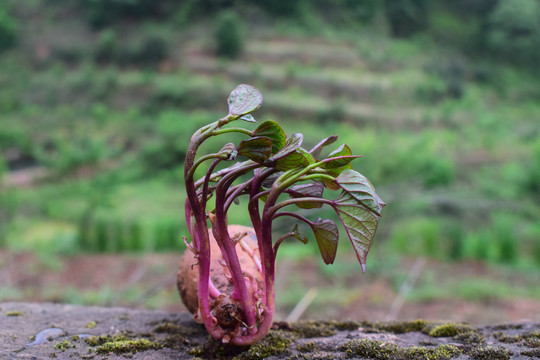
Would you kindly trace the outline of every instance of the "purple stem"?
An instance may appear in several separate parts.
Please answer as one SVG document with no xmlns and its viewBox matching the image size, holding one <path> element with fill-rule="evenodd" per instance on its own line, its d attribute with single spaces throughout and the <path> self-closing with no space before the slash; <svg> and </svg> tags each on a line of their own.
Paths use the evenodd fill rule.
<svg viewBox="0 0 540 360">
<path fill-rule="evenodd" d="M 197 149 L 205 139 L 205 136 L 195 134 L 192 138 L 185 160 L 185 174 L 184 174 L 186 193 L 192 211 L 195 218 L 195 227 L 194 232 L 196 236 L 194 240 L 197 247 L 199 259 L 199 281 L 198 286 L 199 308 L 204 325 L 212 337 L 217 338 L 221 338 L 225 335 L 216 325 L 216 319 L 210 314 L 209 299 L 210 265 L 211 255 L 207 224 L 206 215 L 197 195 L 193 177 L 189 176 L 189 170 L 193 167 Z"/>
<path fill-rule="evenodd" d="M 251 184 L 252 180 L 250 180 L 246 182 L 235 187 L 234 191 L 229 195 L 228 193 L 227 198 L 224 207 L 226 213 L 227 213 L 229 208 L 235 199 L 236 198 Z"/>
<path fill-rule="evenodd" d="M 225 209 L 224 207 L 227 189 L 240 175 L 255 168 L 260 166 L 258 163 L 228 174 L 219 181 L 216 191 L 216 239 L 220 246 L 224 252 L 224 257 L 231 272 L 233 278 L 235 289 L 235 293 L 239 295 L 247 325 L 251 332 L 255 332 L 256 317 L 256 313 L 252 298 L 249 293 L 244 277 L 242 269 L 233 243 L 228 232 Z"/>
<path fill-rule="evenodd" d="M 191 215 L 192 209 L 188 198 L 186 198 L 185 205 L 185 218 L 186 224 L 188 228 L 188 232 L 189 232 L 191 238 L 194 239 L 194 236 L 191 225 Z M 197 243 L 195 242 L 194 241 L 195 247 L 197 247 Z"/>
<path fill-rule="evenodd" d="M 259 250 L 262 262 L 262 266 L 264 279 L 264 300 L 265 310 L 259 328 L 256 333 L 251 334 L 233 339 L 233 343 L 240 346 L 252 344 L 264 338 L 269 331 L 272 325 L 275 303 L 275 258 L 272 243 L 272 217 L 264 215 L 275 203 L 279 195 L 280 191 L 271 191 L 267 200 L 263 212 L 262 220 L 259 213 L 258 201 L 250 201 L 249 210 L 253 225 L 256 232 L 259 246 Z M 265 176 L 258 172 L 254 177 L 254 179 L 251 190 L 251 198 L 256 195 Z M 262 173 L 267 176 L 271 173 Z"/>
<path fill-rule="evenodd" d="M 290 212 L 279 212 L 281 213 L 277 213 L 272 217 L 275 219 L 281 216 L 287 216 L 294 217 L 298 219 L 307 223 L 308 224 L 312 224 L 312 221 L 311 221 L 303 216 L 296 213 Z"/>
<path fill-rule="evenodd" d="M 222 160 L 220 158 L 216 158 L 209 168 L 204 180 L 203 188 L 201 198 L 202 202 L 202 206 L 205 210 L 206 207 L 209 182 L 212 173 L 215 168 Z"/>
</svg>

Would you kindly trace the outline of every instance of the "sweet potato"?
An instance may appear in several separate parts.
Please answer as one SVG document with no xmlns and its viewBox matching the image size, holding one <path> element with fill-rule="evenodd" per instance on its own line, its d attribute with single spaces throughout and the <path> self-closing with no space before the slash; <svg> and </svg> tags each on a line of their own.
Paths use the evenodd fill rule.
<svg viewBox="0 0 540 360">
<path fill-rule="evenodd" d="M 239 300 L 232 297 L 234 288 L 229 271 L 225 265 L 222 254 L 214 237 L 210 231 L 211 256 L 210 275 L 211 282 L 222 295 L 213 298 L 210 305 L 212 313 L 216 318 L 220 327 L 224 329 L 235 329 L 245 322 Z M 256 237 L 253 228 L 239 225 L 231 225 L 227 227 L 231 238 L 242 236 L 241 240 L 236 246 L 236 251 L 247 281 L 254 279 L 258 285 L 249 288 L 252 292 L 262 288 L 263 279 L 258 261 Z M 196 256 L 192 251 L 186 250 L 182 257 L 177 276 L 177 287 L 184 304 L 193 315 L 197 322 L 201 322 L 198 312 L 198 289 L 199 275 Z"/>
</svg>

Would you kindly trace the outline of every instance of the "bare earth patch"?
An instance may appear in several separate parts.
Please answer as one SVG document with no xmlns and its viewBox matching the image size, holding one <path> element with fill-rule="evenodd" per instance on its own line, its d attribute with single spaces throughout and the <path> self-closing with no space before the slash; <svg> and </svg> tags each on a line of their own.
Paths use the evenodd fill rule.
<svg viewBox="0 0 540 360">
<path fill-rule="evenodd" d="M 110 255 L 79 255 L 68 257 L 40 256 L 30 253 L 17 253 L 0 251 L 0 301 L 56 302 L 106 306 L 125 306 L 134 308 L 179 311 L 185 310 L 176 291 L 175 283 L 180 254 Z M 284 319 L 308 289 L 317 289 L 318 294 L 301 319 L 371 320 L 385 320 L 399 289 L 388 277 L 369 271 L 363 275 L 357 270 L 344 275 L 322 274 L 323 268 L 317 261 L 307 260 L 297 261 L 285 260 L 278 265 L 277 283 L 277 305 L 276 320 Z M 395 320 L 417 319 L 455 321 L 481 325 L 521 321 L 540 321 L 540 299 L 522 298 L 508 294 L 500 294 L 507 296 L 464 299 L 457 296 L 427 300 L 407 300 Z M 459 267 L 446 264 L 430 263 L 428 268 L 438 282 L 437 276 L 456 281 L 474 275 L 486 281 L 522 282 L 522 287 L 533 286 L 514 276 L 508 276 L 504 279 L 498 274 L 477 263 L 462 263 Z M 449 268 L 455 269 L 450 275 Z M 440 286 L 444 287 L 445 283 L 441 281 Z"/>
</svg>

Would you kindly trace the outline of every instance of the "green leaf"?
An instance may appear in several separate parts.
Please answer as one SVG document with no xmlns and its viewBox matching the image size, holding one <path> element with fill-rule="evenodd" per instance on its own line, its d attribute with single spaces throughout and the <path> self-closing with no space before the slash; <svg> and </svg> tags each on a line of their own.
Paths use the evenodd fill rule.
<svg viewBox="0 0 540 360">
<path fill-rule="evenodd" d="M 338 135 L 333 135 L 329 137 L 322 140 L 310 150 L 310 152 L 313 156 L 314 158 L 318 159 L 321 152 L 324 147 L 333 143 L 338 139 Z"/>
<path fill-rule="evenodd" d="M 350 163 L 341 167 L 332 169 L 326 169 L 329 175 L 336 177 L 338 177 L 343 171 L 348 169 L 352 169 L 352 165 Z M 339 190 L 340 188 L 340 186 L 334 182 L 333 181 L 335 188 L 332 189 L 335 190 Z"/>
<path fill-rule="evenodd" d="M 349 147 L 345 144 L 343 144 L 336 150 L 329 154 L 328 159 L 334 158 L 336 159 L 325 162 L 323 167 L 326 169 L 335 169 L 342 168 L 350 163 L 352 160 L 361 156 L 352 155 L 352 152 Z"/>
<path fill-rule="evenodd" d="M 293 198 L 313 197 L 322 198 L 323 194 L 324 186 L 321 182 L 315 182 L 311 183 L 293 186 L 285 191 Z M 307 209 L 320 208 L 323 204 L 317 201 L 309 202 L 296 203 L 295 205 L 300 208 Z"/>
<path fill-rule="evenodd" d="M 338 185 L 333 181 L 327 179 L 323 179 L 323 184 L 324 182 L 325 187 L 331 190 L 335 191 L 340 189 L 339 185 Z"/>
<path fill-rule="evenodd" d="M 322 257 L 325 264 L 332 264 L 334 261 L 336 256 L 339 237 L 339 233 L 338 228 L 336 224 L 333 220 L 317 218 L 313 223 L 309 223 L 315 235 L 320 252 Z"/>
<path fill-rule="evenodd" d="M 300 133 L 296 133 L 287 138 L 285 144 L 278 152 L 274 154 L 270 157 L 269 162 L 273 163 L 279 159 L 284 157 L 288 155 L 293 152 L 300 147 L 303 141 L 303 135 Z"/>
<path fill-rule="evenodd" d="M 298 148 L 284 157 L 277 160 L 275 168 L 282 171 L 299 168 L 303 168 L 307 166 L 315 163 L 315 160 L 311 154 L 306 150 L 302 148 Z"/>
<path fill-rule="evenodd" d="M 255 137 L 241 141 L 236 149 L 239 155 L 245 156 L 254 161 L 258 163 L 262 163 L 270 157 L 272 153 L 272 142 L 269 138 L 265 137 Z"/>
<path fill-rule="evenodd" d="M 250 85 L 244 84 L 240 84 L 232 91 L 228 99 L 229 111 L 228 118 L 235 119 L 241 118 L 249 122 L 254 122 L 253 117 L 243 117 L 257 110 L 262 105 L 263 99 L 262 95 L 258 89 Z"/>
<path fill-rule="evenodd" d="M 281 126 L 275 121 L 269 120 L 262 123 L 252 132 L 252 136 L 264 136 L 270 138 L 272 141 L 272 153 L 274 154 L 284 147 L 286 143 L 286 136 Z"/>
<path fill-rule="evenodd" d="M 379 217 L 382 209 L 386 204 L 382 200 L 376 193 L 374 188 L 366 177 L 356 171 L 347 169 L 341 172 L 341 173 L 334 181 L 343 189 L 344 193 L 348 194 L 367 209 Z"/>
<path fill-rule="evenodd" d="M 338 176 L 335 181 L 343 190 L 341 194 L 335 201 L 335 208 L 346 230 L 348 236 L 351 242 L 364 271 L 367 255 L 372 244 L 378 224 L 381 209 L 386 205 L 376 193 L 370 182 L 361 174 L 353 170 L 346 169 Z"/>
<path fill-rule="evenodd" d="M 368 210 L 362 205 L 350 194 L 343 192 L 341 196 L 336 200 L 335 208 L 344 226 L 348 236 L 352 244 L 364 272 L 368 252 L 373 242 L 378 223 L 379 216 Z"/>
</svg>

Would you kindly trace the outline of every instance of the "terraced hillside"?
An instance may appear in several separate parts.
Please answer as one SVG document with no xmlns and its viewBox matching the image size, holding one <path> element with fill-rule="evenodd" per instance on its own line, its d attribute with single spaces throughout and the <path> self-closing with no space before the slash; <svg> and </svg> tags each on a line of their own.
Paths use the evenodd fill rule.
<svg viewBox="0 0 540 360">
<path fill-rule="evenodd" d="M 53 254 L 182 251 L 183 245 L 178 236 L 186 233 L 183 218 L 182 165 L 188 137 L 199 127 L 223 115 L 228 94 L 239 83 L 255 84 L 264 94 L 264 105 L 256 115 L 257 120 L 277 119 L 289 133 L 303 131 L 309 145 L 333 133 L 365 158 L 356 160 L 356 168 L 370 178 L 388 205 L 373 249 L 372 268 L 384 273 L 386 267 L 396 292 L 403 279 L 399 269 L 402 258 L 429 257 L 432 261 L 498 264 L 519 274 L 537 275 L 540 263 L 539 190 L 540 163 L 539 92 L 536 78 L 523 70 L 487 62 L 423 37 L 399 41 L 367 26 L 364 31 L 333 30 L 312 35 L 291 28 L 290 33 L 267 25 L 249 29 L 243 52 L 235 61 L 216 57 L 210 23 L 203 21 L 185 27 L 171 22 L 122 22 L 98 31 L 82 22 L 76 7 L 35 1 L 14 6 L 21 20 L 19 45 L 0 56 L 0 149 L 5 167 L 0 197 L 0 246 L 9 251 L 30 250 Z M 309 257 L 317 248 L 289 245 L 292 258 Z M 433 277 L 425 276 L 426 289 L 417 299 L 433 297 Z M 246 216 L 237 208 L 230 213 L 230 223 L 243 223 Z M 495 287 L 478 296 L 489 298 L 509 289 Z M 537 298 L 537 291 L 526 286 L 519 296 Z M 349 249 L 344 240 L 339 250 L 345 255 Z"/>
</svg>

